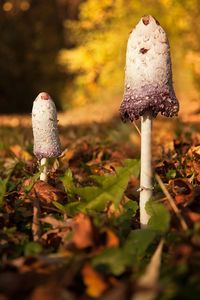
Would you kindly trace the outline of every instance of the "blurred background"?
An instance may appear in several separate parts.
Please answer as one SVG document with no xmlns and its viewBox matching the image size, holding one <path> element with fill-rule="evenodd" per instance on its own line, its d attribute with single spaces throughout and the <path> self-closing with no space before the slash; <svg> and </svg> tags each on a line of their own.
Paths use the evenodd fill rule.
<svg viewBox="0 0 200 300">
<path fill-rule="evenodd" d="M 54 99 L 60 111 L 87 106 L 98 102 L 100 108 L 116 100 L 119 104 L 123 91 L 124 70 L 126 45 L 129 33 L 143 14 L 151 14 L 157 18 L 167 33 L 170 41 L 173 67 L 173 75 L 176 92 L 181 102 L 181 108 L 186 111 L 192 107 L 198 109 L 199 102 L 200 82 L 200 0 L 100 0 L 0 0 L 0 34 L 1 38 L 0 49 L 0 114 L 31 113 L 32 102 L 40 91 L 48 91 Z"/>
</svg>

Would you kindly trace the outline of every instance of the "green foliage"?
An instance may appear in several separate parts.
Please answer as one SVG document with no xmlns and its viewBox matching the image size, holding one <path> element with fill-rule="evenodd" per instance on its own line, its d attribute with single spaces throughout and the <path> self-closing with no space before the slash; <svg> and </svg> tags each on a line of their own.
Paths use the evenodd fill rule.
<svg viewBox="0 0 200 300">
<path fill-rule="evenodd" d="M 149 200 L 146 205 L 146 209 L 149 215 L 151 216 L 148 223 L 148 227 L 154 230 L 161 232 L 165 232 L 169 229 L 170 221 L 170 214 L 169 212 L 162 203 L 159 203 L 154 200 Z"/>
<path fill-rule="evenodd" d="M 40 178 L 41 170 L 35 174 L 31 177 L 30 184 L 24 187 L 24 189 L 26 193 L 30 192 L 30 191 L 37 180 Z"/>
<path fill-rule="evenodd" d="M 7 191 L 8 185 L 11 175 L 17 164 L 17 163 L 15 160 L 13 163 L 8 166 L 8 170 L 6 170 L 6 178 L 0 178 L 0 209 L 1 209 L 4 203 L 4 198 Z"/>
<path fill-rule="evenodd" d="M 106 268 L 108 272 L 110 272 L 115 275 L 119 275 L 123 273 L 127 269 L 125 268 L 138 265 L 145 254 L 148 247 L 153 241 L 157 234 L 152 230 L 146 229 L 140 230 L 135 230 L 130 233 L 125 243 L 122 247 L 118 248 L 112 248 L 104 250 L 102 253 L 93 258 L 92 262 L 94 267 L 102 268 L 102 267 Z"/>
<path fill-rule="evenodd" d="M 32 242 L 34 241 L 27 243 L 24 249 L 24 255 L 27 256 L 31 256 L 36 255 L 42 252 L 42 246 L 37 242 Z"/>
<path fill-rule="evenodd" d="M 116 171 L 116 175 L 96 176 L 90 176 L 98 184 L 95 186 L 90 186 L 78 188 L 73 188 L 73 193 L 77 194 L 77 195 L 81 196 L 82 201 L 78 201 L 70 203 L 66 205 L 66 209 L 69 214 L 73 214 L 79 211 L 85 212 L 89 210 L 93 210 L 102 211 L 109 202 L 114 203 L 116 207 L 118 207 L 128 183 L 130 176 L 138 176 L 139 172 L 140 164 L 138 160 L 126 160 L 124 163 L 124 167 L 118 168 Z"/>
<path fill-rule="evenodd" d="M 129 201 L 124 204 L 123 206 L 123 210 L 118 217 L 114 215 L 114 216 L 110 218 L 111 227 L 112 225 L 114 228 L 118 228 L 119 235 L 121 239 L 124 239 L 124 236 L 126 236 L 126 233 L 130 231 L 133 219 L 135 216 L 138 209 L 138 205 L 136 201 L 129 200 Z"/>
<path fill-rule="evenodd" d="M 59 62 L 67 71 L 74 75 L 73 84 L 70 88 L 67 86 L 67 92 L 73 100 L 75 105 L 80 105 L 88 101 L 108 98 L 122 93 L 123 85 L 125 57 L 126 46 L 129 33 L 139 20 L 143 14 L 152 14 L 158 19 L 167 32 L 170 40 L 176 84 L 176 90 L 182 94 L 187 93 L 191 93 L 190 89 L 193 88 L 192 75 L 194 70 L 199 77 L 199 64 L 200 66 L 199 53 L 200 45 L 198 35 L 200 6 L 197 0 L 185 1 L 164 0 L 154 1 L 150 0 L 142 1 L 137 0 L 133 1 L 119 0 L 86 0 L 80 6 L 79 20 L 71 20 L 66 23 L 67 34 L 72 40 L 74 47 L 69 49 L 62 49 L 58 58 Z M 183 73 L 183 68 L 187 69 L 187 74 Z"/>
<path fill-rule="evenodd" d="M 174 179 L 176 177 L 177 173 L 175 169 L 172 169 L 168 170 L 168 171 L 166 175 L 168 179 Z"/>
<path fill-rule="evenodd" d="M 156 236 L 156 234 L 154 230 L 146 229 L 137 229 L 139 230 L 135 230 L 130 233 L 126 242 L 124 246 L 124 250 L 127 256 L 133 257 L 134 259 L 134 261 L 139 262 L 141 258 L 145 255 L 145 252 L 148 247 L 154 239 Z"/>
<path fill-rule="evenodd" d="M 71 200 L 73 199 L 75 186 L 74 185 L 73 179 L 73 175 L 70 169 L 68 168 L 65 172 L 65 174 L 61 177 L 60 178 L 64 186 L 66 192 L 68 196 L 68 199 Z"/>
<path fill-rule="evenodd" d="M 7 189 L 8 177 L 5 179 L 0 178 L 0 208 L 3 206 L 5 194 Z"/>
<path fill-rule="evenodd" d="M 67 212 L 67 211 L 66 207 L 58 202 L 54 201 L 53 200 L 53 204 L 60 212 L 64 213 L 63 214 Z"/>
<path fill-rule="evenodd" d="M 129 262 L 123 252 L 123 249 L 119 248 L 108 248 L 95 257 L 93 258 L 92 262 L 93 266 L 100 269 L 103 268 L 107 270 L 107 272 L 109 272 L 115 275 L 119 275 L 123 273 L 129 263 Z"/>
</svg>

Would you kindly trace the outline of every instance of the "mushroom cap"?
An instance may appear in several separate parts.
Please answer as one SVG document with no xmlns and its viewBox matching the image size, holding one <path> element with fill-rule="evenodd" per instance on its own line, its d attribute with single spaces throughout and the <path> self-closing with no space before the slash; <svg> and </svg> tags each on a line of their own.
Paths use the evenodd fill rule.
<svg viewBox="0 0 200 300">
<path fill-rule="evenodd" d="M 150 113 L 155 118 L 159 112 L 163 115 L 169 117 L 177 115 L 179 108 L 179 104 L 174 91 L 172 80 L 172 73 L 169 43 L 165 32 L 156 19 L 151 16 L 143 16 L 131 33 L 128 41 L 126 57 L 125 82 L 125 87 L 123 100 L 120 107 L 120 112 L 122 120 L 125 122 L 129 120 L 132 121 L 137 119 L 146 113 Z"/>
<path fill-rule="evenodd" d="M 61 153 L 61 148 L 58 131 L 57 122 L 57 113 L 55 105 L 51 97 L 45 92 L 41 92 L 36 98 L 33 103 L 32 114 L 32 123 L 34 142 L 34 149 L 33 149 L 35 156 L 39 159 L 43 158 L 58 157 Z"/>
</svg>

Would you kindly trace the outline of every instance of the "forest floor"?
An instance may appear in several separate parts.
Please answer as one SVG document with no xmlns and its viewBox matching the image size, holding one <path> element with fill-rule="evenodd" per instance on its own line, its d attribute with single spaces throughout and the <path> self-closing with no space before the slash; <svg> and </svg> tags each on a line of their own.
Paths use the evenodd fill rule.
<svg viewBox="0 0 200 300">
<path fill-rule="evenodd" d="M 179 118 L 171 119 L 159 117 L 153 123 L 153 165 L 156 176 L 154 182 L 154 195 L 148 206 L 148 211 L 151 216 L 148 228 L 139 230 L 138 204 L 140 135 L 133 124 L 121 124 L 118 113 L 119 101 L 102 104 L 94 104 L 59 114 L 60 136 L 63 152 L 60 158 L 49 162 L 49 173 L 48 184 L 39 180 L 40 171 L 32 151 L 32 143 L 31 116 L 0 116 L 0 256 L 1 260 L 0 271 L 0 300 L 64 300 L 89 299 L 120 300 L 125 299 L 138 300 L 199 299 L 200 287 L 200 124 L 200 114 L 197 102 L 188 105 L 186 98 L 182 104 Z M 33 211 L 39 204 L 40 209 L 39 216 L 39 224 L 33 223 Z"/>
</svg>

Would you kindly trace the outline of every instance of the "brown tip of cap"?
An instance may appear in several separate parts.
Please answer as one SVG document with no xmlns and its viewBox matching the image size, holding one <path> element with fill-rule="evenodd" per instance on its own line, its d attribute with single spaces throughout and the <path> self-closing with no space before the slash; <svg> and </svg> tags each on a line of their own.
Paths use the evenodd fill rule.
<svg viewBox="0 0 200 300">
<path fill-rule="evenodd" d="M 42 100 L 49 100 L 51 98 L 48 93 L 44 92 L 41 92 L 39 95 Z"/>
<path fill-rule="evenodd" d="M 142 22 L 143 20 L 144 25 L 148 25 L 150 20 L 150 16 L 146 15 L 142 17 Z"/>
<path fill-rule="evenodd" d="M 148 15 L 144 15 L 142 18 L 142 21 L 144 25 L 148 25 L 150 22 L 150 18 L 154 19 L 157 25 L 161 25 L 160 24 L 156 18 Z"/>
</svg>

